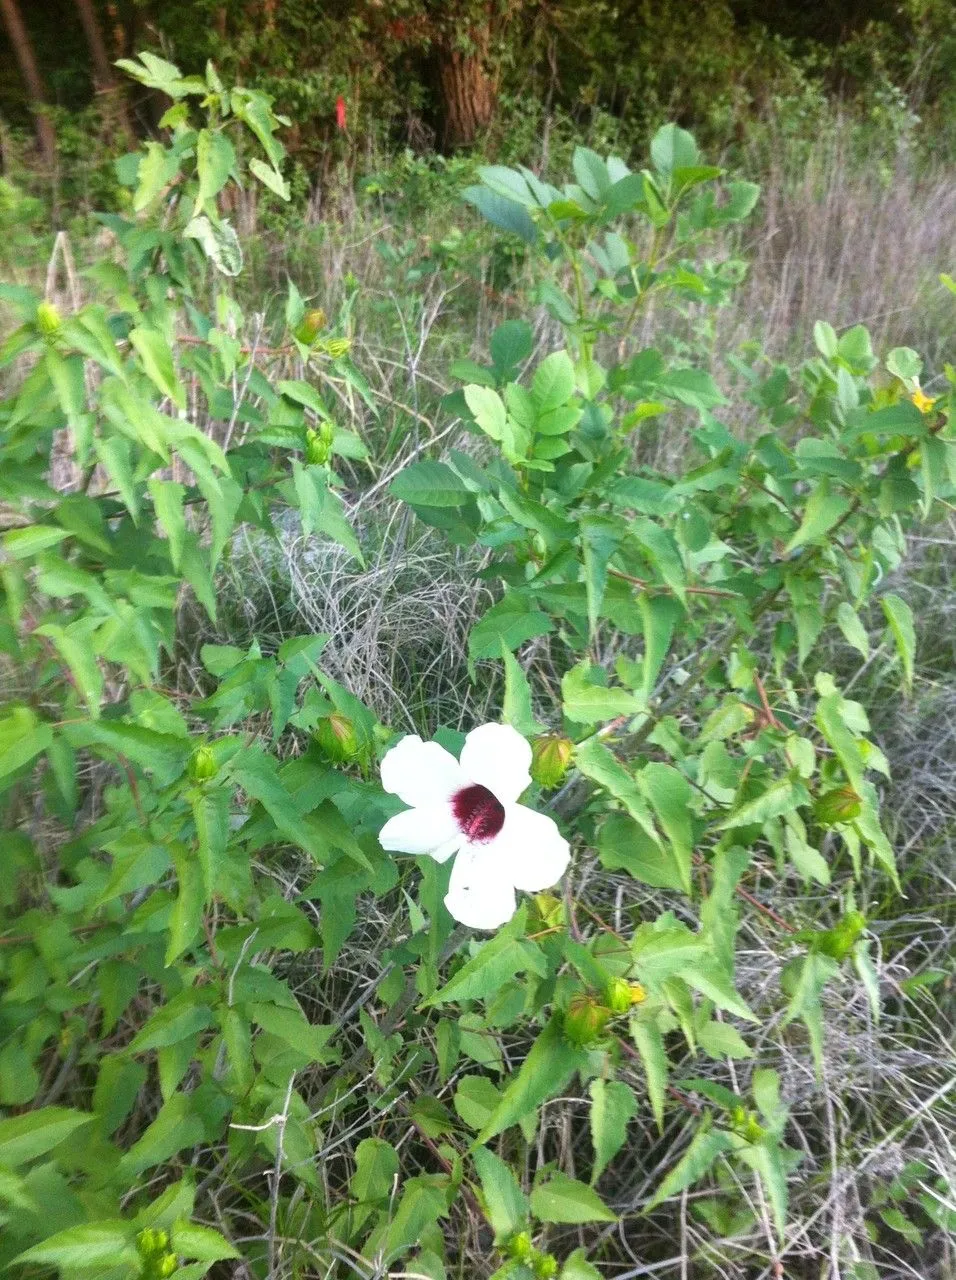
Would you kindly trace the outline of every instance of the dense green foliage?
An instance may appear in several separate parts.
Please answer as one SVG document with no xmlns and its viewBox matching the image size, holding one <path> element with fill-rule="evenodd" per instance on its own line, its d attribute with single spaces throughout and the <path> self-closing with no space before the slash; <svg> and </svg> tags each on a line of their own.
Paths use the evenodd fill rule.
<svg viewBox="0 0 956 1280">
<path fill-rule="evenodd" d="M 293 634 L 275 649 L 207 643 L 192 688 L 173 687 L 178 658 L 200 616 L 216 620 L 219 578 L 253 535 L 267 546 L 290 529 L 360 563 L 364 550 L 347 516 L 343 475 L 370 489 L 389 455 L 338 424 L 340 403 L 359 402 L 374 425 L 381 406 L 351 356 L 353 293 L 327 318 L 290 284 L 275 334 L 250 325 L 234 290 L 244 250 L 223 208 L 240 179 L 288 199 L 278 121 L 268 97 L 144 54 L 124 69 L 167 102 L 162 137 L 118 165 L 129 212 L 106 219 L 117 250 L 89 273 L 95 297 L 68 315 L 29 288 L 3 287 L 20 321 L 2 348 L 8 393 L 0 410 L 0 660 L 6 691 L 0 718 L 0 801 L 4 831 L 0 910 L 0 1204 L 5 1222 L 0 1259 L 24 1276 L 193 1277 L 241 1255 L 254 1275 L 350 1275 L 353 1259 L 436 1277 L 464 1270 L 466 1224 L 484 1216 L 486 1272 L 583 1280 L 600 1276 L 609 1226 L 657 1212 L 700 1183 L 709 1257 L 756 1223 L 764 1238 L 743 1248 L 743 1265 L 772 1266 L 787 1243 L 790 1187 L 802 1176 L 778 1073 L 760 1057 L 769 1022 L 806 1044 L 822 1091 L 826 992 L 863 992 L 874 1024 L 884 1002 L 868 912 L 901 888 L 895 851 L 881 823 L 879 780 L 888 770 L 864 711 L 823 662 L 825 637 L 836 633 L 867 659 L 875 607 L 903 690 L 913 685 L 915 629 L 911 607 L 884 582 L 905 555 L 908 534 L 955 496 L 954 371 L 934 401 L 920 391 L 921 357 L 905 347 L 877 354 L 866 329 L 817 325 L 815 355 L 793 369 L 748 346 L 723 390 L 707 370 L 633 339 L 644 310 L 720 309 L 743 274 L 720 236 L 752 214 L 760 188 L 704 163 L 690 134 L 671 124 L 655 133 L 646 170 L 580 147 L 561 188 L 520 167 L 486 166 L 465 196 L 523 259 L 559 341 L 540 358 L 530 321 L 517 316 L 494 329 L 485 361 L 457 360 L 448 411 L 465 425 L 456 447 L 412 460 L 387 482 L 400 512 L 444 538 L 448 557 L 474 548 L 492 601 L 469 632 L 467 661 L 475 678 L 501 679 L 501 718 L 537 743 L 532 803 L 559 816 L 581 867 L 626 874 L 618 906 L 595 912 L 571 889 L 531 896 L 491 939 L 468 938 L 442 906 L 449 867 L 385 854 L 377 835 L 399 804 L 378 785 L 377 763 L 403 727 L 384 724 L 322 666 L 326 634 Z M 942 1169 L 908 1166 L 889 1185 L 889 1227 L 910 1243 L 948 1225 Z M 637 1116 L 660 1132 L 676 1112 L 686 1140 L 636 1200 L 614 1172 Z M 766 919 L 783 966 L 754 1009 L 738 990 L 743 905 Z M 592 1158 L 570 1170 L 542 1117 L 573 1080 L 586 1099 Z M 366 918 L 382 910 L 398 923 L 375 973 L 355 984 L 342 958 Z M 374 1094 L 375 1128 L 336 1160 L 329 1127 L 363 1111 Z M 652 462 L 654 438 L 666 430 L 687 437 L 679 468 Z M 459 725 L 428 719 L 418 727 L 457 749 Z M 804 916 L 798 901 L 815 886 L 832 892 L 823 912 Z M 790 887 L 789 906 L 762 902 L 766 877 Z M 413 1174 L 403 1133 L 409 1129 L 431 1168 Z"/>
</svg>

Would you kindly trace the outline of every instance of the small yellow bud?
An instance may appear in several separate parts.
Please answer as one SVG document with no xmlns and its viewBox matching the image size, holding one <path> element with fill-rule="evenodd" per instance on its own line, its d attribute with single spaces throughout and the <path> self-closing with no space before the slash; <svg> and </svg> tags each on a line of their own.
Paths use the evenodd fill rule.
<svg viewBox="0 0 956 1280">
<path fill-rule="evenodd" d="M 550 789 L 559 785 L 565 777 L 573 755 L 573 744 L 568 738 L 552 734 L 537 737 L 532 744 L 531 777 L 543 787 Z"/>
<path fill-rule="evenodd" d="M 175 1254 L 169 1253 L 164 1256 L 160 1261 L 157 1268 L 158 1275 L 165 1280 L 169 1277 L 173 1276 L 178 1269 L 178 1262 Z"/>
<path fill-rule="evenodd" d="M 315 731 L 315 740 L 326 758 L 333 762 L 338 763 L 356 759 L 359 753 L 359 744 L 354 725 L 348 717 L 338 712 L 333 712 L 331 715 L 320 720 Z"/>
<path fill-rule="evenodd" d="M 61 316 L 55 305 L 46 300 L 38 304 L 36 311 L 36 323 L 41 333 L 48 337 L 53 336 L 61 326 Z"/>
<path fill-rule="evenodd" d="M 317 308 L 307 312 L 294 331 L 294 335 L 298 341 L 307 346 L 311 346 L 315 341 L 318 335 L 325 326 L 327 321 L 326 315 L 323 309 Z"/>
<path fill-rule="evenodd" d="M 564 1016 L 564 1034 L 571 1043 L 582 1047 L 592 1044 L 599 1039 L 612 1015 L 610 1009 L 600 1004 L 593 996 L 582 993 L 573 997 Z"/>
<path fill-rule="evenodd" d="M 911 396 L 911 401 L 921 413 L 926 413 L 930 411 L 936 403 L 935 399 L 927 396 L 918 385 Z"/>
<path fill-rule="evenodd" d="M 209 746 L 203 745 L 196 748 L 189 759 L 188 770 L 191 780 L 195 782 L 203 782 L 213 778 L 218 771 L 218 766 L 213 750 Z"/>
</svg>

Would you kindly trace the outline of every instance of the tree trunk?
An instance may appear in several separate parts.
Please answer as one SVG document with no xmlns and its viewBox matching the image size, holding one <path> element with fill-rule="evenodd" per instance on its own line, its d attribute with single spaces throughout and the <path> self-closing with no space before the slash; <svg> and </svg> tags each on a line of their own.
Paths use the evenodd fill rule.
<svg viewBox="0 0 956 1280">
<path fill-rule="evenodd" d="M 76 5 L 90 52 L 93 68 L 94 87 L 98 95 L 102 96 L 104 118 L 107 124 L 123 134 L 128 143 L 132 144 L 134 136 L 122 87 L 115 77 L 102 35 L 92 0 L 75 0 Z"/>
<path fill-rule="evenodd" d="M 52 165 L 55 160 L 56 140 L 52 123 L 42 110 L 46 100 L 43 82 L 38 68 L 29 34 L 24 23 L 17 0 L 0 0 L 0 9 L 26 88 L 29 101 L 34 114 L 36 133 L 39 147 L 45 161 Z"/>
<path fill-rule="evenodd" d="M 442 143 L 446 149 L 471 145 L 493 120 L 497 103 L 497 83 L 488 70 L 487 57 L 491 33 L 485 28 L 471 32 L 472 51 L 466 52 L 452 44 L 453 36 L 446 37 L 438 44 L 438 83 L 442 112 Z"/>
</svg>

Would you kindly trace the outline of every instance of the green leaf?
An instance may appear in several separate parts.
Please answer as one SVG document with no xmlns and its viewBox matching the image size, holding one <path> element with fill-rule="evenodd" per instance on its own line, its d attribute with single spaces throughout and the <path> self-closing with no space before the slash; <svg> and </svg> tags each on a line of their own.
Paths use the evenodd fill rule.
<svg viewBox="0 0 956 1280">
<path fill-rule="evenodd" d="M 557 1171 L 548 1180 L 535 1187 L 531 1194 L 531 1208 L 534 1216 L 542 1222 L 565 1224 L 579 1224 L 589 1222 L 617 1222 L 617 1217 L 604 1203 L 593 1188 Z"/>
<path fill-rule="evenodd" d="M 683 613 L 678 602 L 668 596 L 654 596 L 642 591 L 637 600 L 641 612 L 644 638 L 644 648 L 642 690 L 645 698 L 649 698 L 653 692 L 662 666 L 670 646 L 677 621 Z"/>
<path fill-rule="evenodd" d="M 829 479 L 824 477 L 814 487 L 806 503 L 802 520 L 799 527 L 785 547 L 785 554 L 789 554 L 798 548 L 809 543 L 820 541 L 850 509 L 850 501 L 842 495 L 831 492 Z"/>
<path fill-rule="evenodd" d="M 152 328 L 136 327 L 129 332 L 129 340 L 141 359 L 144 371 L 161 393 L 166 396 L 181 410 L 186 409 L 186 399 L 185 390 L 175 371 L 172 351 L 163 334 Z"/>
<path fill-rule="evenodd" d="M 661 528 L 648 519 L 640 518 L 631 524 L 629 531 L 636 540 L 653 568 L 681 601 L 685 599 L 686 574 L 680 551 L 675 540 L 670 532 Z"/>
<path fill-rule="evenodd" d="M 378 1138 L 366 1138 L 358 1144 L 355 1154 L 355 1171 L 349 1185 L 350 1193 L 361 1203 L 385 1201 L 391 1195 L 400 1171 L 399 1155 L 388 1142 Z"/>
<path fill-rule="evenodd" d="M 601 827 L 598 839 L 598 847 L 601 864 L 608 870 L 625 870 L 636 879 L 651 886 L 686 892 L 683 870 L 670 847 L 648 833 L 647 829 L 624 813 L 611 813 Z"/>
<path fill-rule="evenodd" d="M 836 616 L 838 625 L 848 643 L 856 649 L 864 659 L 869 658 L 869 641 L 867 633 L 858 615 L 848 601 L 842 601 L 838 607 Z"/>
<path fill-rule="evenodd" d="M 236 161 L 234 147 L 225 133 L 205 128 L 199 131 L 196 146 L 196 162 L 199 188 L 196 200 L 195 213 L 199 214 L 206 203 L 213 200 L 227 183 Z M 211 211 L 215 213 L 214 204 Z"/>
<path fill-rule="evenodd" d="M 435 461 L 421 461 L 406 466 L 389 485 L 389 494 L 413 506 L 438 507 L 459 507 L 468 503 L 473 496 L 459 476 L 446 464 Z"/>
<path fill-rule="evenodd" d="M 602 1273 L 587 1260 L 587 1251 L 583 1246 L 572 1252 L 566 1259 L 560 1271 L 559 1280 L 602 1280 Z"/>
<path fill-rule="evenodd" d="M 155 514 L 168 539 L 170 556 L 174 570 L 179 570 L 182 555 L 186 537 L 186 527 L 183 501 L 185 494 L 184 486 L 175 482 L 152 478 L 148 482 L 148 487 L 153 500 Z"/>
<path fill-rule="evenodd" d="M 881 596 L 881 604 L 903 666 L 904 681 L 907 692 L 912 692 L 916 643 L 916 637 L 912 610 L 905 600 L 891 592 Z"/>
<path fill-rule="evenodd" d="M 482 1144 L 518 1122 L 547 1099 L 556 1095 L 567 1083 L 574 1072 L 587 1062 L 586 1052 L 573 1046 L 564 1038 L 559 1019 L 555 1016 L 538 1036 L 517 1074 L 509 1082 L 491 1116 L 476 1140 Z"/>
<path fill-rule="evenodd" d="M 490 352 L 496 369 L 506 373 L 529 357 L 533 349 L 533 330 L 525 320 L 508 320 L 497 326 L 490 338 Z"/>
<path fill-rule="evenodd" d="M 491 439 L 499 443 L 503 441 L 508 433 L 507 412 L 504 402 L 494 389 L 477 385 L 469 385 L 464 388 L 464 398 L 479 428 Z"/>
<path fill-rule="evenodd" d="M 542 414 L 567 404 L 574 392 L 575 386 L 574 366 L 566 351 L 556 351 L 544 359 L 535 372 L 532 383 L 532 392 L 538 413 Z"/>
<path fill-rule="evenodd" d="M 663 1134 L 664 1124 L 664 1108 L 668 1075 L 668 1061 L 662 1035 L 656 1021 L 646 1020 L 633 1016 L 630 1021 L 631 1035 L 644 1067 L 649 1098 L 659 1131 Z"/>
<path fill-rule="evenodd" d="M 465 189 L 462 194 L 465 200 L 475 206 L 482 215 L 495 226 L 518 236 L 529 244 L 534 244 L 537 238 L 537 228 L 528 211 L 515 201 L 481 186 L 473 186 Z"/>
<path fill-rule="evenodd" d="M 25 559 L 36 555 L 53 546 L 57 545 L 70 535 L 66 530 L 52 526 L 36 524 L 25 528 L 12 530 L 2 535 L 2 543 L 5 553 L 16 559 Z"/>
<path fill-rule="evenodd" d="M 101 1272 L 120 1266 L 136 1266 L 139 1259 L 130 1223 L 117 1219 L 77 1225 L 56 1233 L 40 1243 L 26 1250 L 13 1259 L 14 1263 L 35 1263 L 67 1269 L 82 1269 L 95 1268 Z"/>
<path fill-rule="evenodd" d="M 502 1243 L 524 1226 L 528 1218 L 528 1201 L 521 1189 L 509 1165 L 485 1147 L 478 1147 L 471 1154 L 480 1179 L 486 1214 L 495 1234 L 495 1243 Z"/>
<path fill-rule="evenodd" d="M 678 1194 L 701 1179 L 722 1153 L 735 1147 L 734 1137 L 726 1131 L 703 1128 L 695 1135 L 683 1156 L 677 1164 L 667 1175 L 647 1205 L 644 1212 L 649 1212 L 666 1199 Z"/>
<path fill-rule="evenodd" d="M 151 1015 L 127 1047 L 128 1052 L 135 1054 L 180 1043 L 209 1026 L 214 1021 L 212 1012 L 208 1005 L 200 1002 L 198 993 L 193 990 L 187 990 L 174 998 Z"/>
<path fill-rule="evenodd" d="M 103 686 L 103 679 L 91 642 L 91 631 L 97 626 L 97 620 L 83 617 L 65 627 L 50 623 L 36 628 L 35 634 L 45 636 L 51 641 L 69 668 L 78 689 L 88 706 L 91 716 L 95 719 L 99 717 Z"/>
<path fill-rule="evenodd" d="M 820 997 L 823 988 L 839 971 L 839 964 L 833 959 L 820 952 L 812 951 L 792 962 L 785 968 L 781 976 L 781 983 L 791 999 L 781 1024 L 783 1028 L 796 1018 L 800 1018 L 806 1026 L 818 1078 L 822 1075 L 823 1063 L 823 1015 Z"/>
<path fill-rule="evenodd" d="M 93 1114 L 63 1107 L 49 1106 L 14 1117 L 0 1118 L 0 1166 L 15 1168 L 39 1157 L 54 1149 L 77 1129 L 95 1119 Z"/>
<path fill-rule="evenodd" d="M 661 763 L 650 763 L 637 774 L 638 785 L 652 806 L 669 844 L 669 850 L 677 869 L 684 892 L 691 893 L 691 870 L 694 838 L 691 821 L 693 792 L 685 777 L 671 766 Z"/>
<path fill-rule="evenodd" d="M 554 631 L 554 624 L 546 614 L 528 603 L 527 599 L 512 591 L 503 600 L 492 606 L 472 628 L 468 641 L 469 655 L 473 662 L 482 659 L 499 657 L 503 646 L 510 651 L 517 649 L 527 640 Z"/>
<path fill-rule="evenodd" d="M 227 1259 L 241 1258 L 240 1252 L 224 1238 L 220 1232 L 205 1226 L 180 1221 L 174 1225 L 170 1234 L 170 1244 L 173 1252 L 184 1257 L 210 1263 Z"/>
<path fill-rule="evenodd" d="M 622 716 L 633 716 L 646 709 L 644 699 L 622 688 L 612 688 L 590 681 L 591 667 L 586 663 L 579 663 L 562 677 L 562 699 L 565 715 L 577 724 L 592 725 Z"/>
<path fill-rule="evenodd" d="M 735 1028 L 729 1024 L 715 1021 L 710 1021 L 697 1028 L 697 1039 L 700 1046 L 708 1055 L 718 1060 L 725 1057 L 736 1059 L 752 1057 L 753 1051 Z"/>
<path fill-rule="evenodd" d="M 663 126 L 655 134 L 651 143 L 651 159 L 655 169 L 662 175 L 670 177 L 676 169 L 693 167 L 699 163 L 699 152 L 693 136 L 689 132 L 671 123 Z"/>
<path fill-rule="evenodd" d="M 197 217 L 193 217 L 184 230 L 183 235 L 198 241 L 207 257 L 220 272 L 229 277 L 238 276 L 242 270 L 243 260 L 241 245 L 234 229 L 226 219 L 219 219 L 214 223 L 204 214 Z"/>
<path fill-rule="evenodd" d="M 770 1135 L 765 1135 L 761 1140 L 742 1149 L 737 1153 L 742 1162 L 749 1164 L 758 1175 L 769 1200 L 778 1241 L 783 1242 L 787 1216 L 788 1195 L 786 1171 L 779 1143 Z"/>
<path fill-rule="evenodd" d="M 598 1077 L 591 1082 L 590 1089 L 591 1102 L 590 1117 L 591 1136 L 595 1157 L 591 1178 L 592 1185 L 597 1182 L 601 1174 L 624 1144 L 626 1140 L 628 1123 L 636 1113 L 637 1105 L 632 1089 L 622 1081 L 608 1080 Z"/>
<path fill-rule="evenodd" d="M 289 184 L 280 172 L 257 157 L 253 157 L 249 162 L 249 169 L 257 179 L 270 190 L 284 201 L 289 201 L 291 197 Z"/>
<path fill-rule="evenodd" d="M 424 1002 L 423 1008 L 451 1002 L 484 998 L 497 992 L 509 980 L 520 972 L 530 972 L 542 977 L 546 974 L 546 964 L 540 949 L 527 939 L 514 936 L 514 929 L 509 925 L 488 942 L 480 944 L 474 956 L 464 964 L 448 982 Z"/>
<path fill-rule="evenodd" d="M 536 719 L 533 712 L 531 690 L 527 677 L 517 660 L 504 643 L 502 646 L 502 656 L 505 668 L 505 691 L 503 700 L 502 717 L 503 722 L 509 724 L 525 737 L 541 732 L 543 727 Z"/>
<path fill-rule="evenodd" d="M 28 707 L 13 707 L 8 715 L 0 719 L 0 779 L 17 771 L 51 746 L 53 739 L 52 726 L 38 720 L 34 712 Z"/>
</svg>

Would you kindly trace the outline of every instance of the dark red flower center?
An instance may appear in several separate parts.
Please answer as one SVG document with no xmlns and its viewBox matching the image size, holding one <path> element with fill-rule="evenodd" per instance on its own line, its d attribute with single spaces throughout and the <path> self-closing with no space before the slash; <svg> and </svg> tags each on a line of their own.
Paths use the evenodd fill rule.
<svg viewBox="0 0 956 1280">
<path fill-rule="evenodd" d="M 452 809 L 460 830 L 470 842 L 486 842 L 498 835 L 504 824 L 506 810 L 490 790 L 479 784 L 473 784 L 456 793 L 452 799 Z"/>
</svg>

